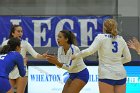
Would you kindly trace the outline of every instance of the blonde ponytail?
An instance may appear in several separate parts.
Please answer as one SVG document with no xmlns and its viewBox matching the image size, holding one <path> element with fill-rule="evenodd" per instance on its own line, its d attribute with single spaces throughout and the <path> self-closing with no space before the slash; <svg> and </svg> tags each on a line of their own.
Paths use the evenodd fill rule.
<svg viewBox="0 0 140 93">
<path fill-rule="evenodd" d="M 110 34 L 114 37 L 116 37 L 118 35 L 117 28 L 117 22 L 113 19 L 106 19 L 104 22 L 104 26 L 103 24 L 104 28 L 104 32 Z"/>
<path fill-rule="evenodd" d="M 111 31 L 111 35 L 114 37 L 116 37 L 118 34 L 117 30 L 112 29 L 114 30 Z"/>
</svg>

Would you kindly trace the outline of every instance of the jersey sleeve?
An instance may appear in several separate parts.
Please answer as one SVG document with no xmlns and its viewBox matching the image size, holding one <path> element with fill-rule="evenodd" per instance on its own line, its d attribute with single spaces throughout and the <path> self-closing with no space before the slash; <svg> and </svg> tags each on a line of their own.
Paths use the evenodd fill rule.
<svg viewBox="0 0 140 93">
<path fill-rule="evenodd" d="M 23 58 L 20 53 L 17 53 L 16 51 L 16 61 L 15 61 L 19 70 L 20 77 L 21 75 L 22 77 L 25 76 L 26 71 L 25 70 L 24 65 Z"/>
<path fill-rule="evenodd" d="M 102 38 L 101 40 L 102 36 L 101 38 L 99 34 L 97 37 L 96 35 L 96 37 L 92 43 L 89 47 L 90 48 L 85 49 L 80 52 L 76 54 L 75 55 L 76 59 L 77 58 L 83 57 L 83 58 L 90 55 L 95 53 L 100 47 L 102 43 Z"/>
<path fill-rule="evenodd" d="M 122 61 L 123 64 L 127 63 L 131 61 L 131 55 L 128 47 L 125 41 L 123 42 L 125 43 L 124 46 L 125 46 L 123 50 L 123 54 Z"/>
<path fill-rule="evenodd" d="M 26 50 L 35 58 L 37 58 L 38 53 L 35 51 L 31 45 L 32 44 L 30 44 L 26 41 L 25 40 L 26 44 Z"/>
</svg>

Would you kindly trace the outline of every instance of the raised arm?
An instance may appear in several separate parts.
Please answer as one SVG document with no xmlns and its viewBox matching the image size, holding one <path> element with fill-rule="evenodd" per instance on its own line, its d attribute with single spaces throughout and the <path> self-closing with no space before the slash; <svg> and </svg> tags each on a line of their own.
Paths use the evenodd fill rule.
<svg viewBox="0 0 140 93">
<path fill-rule="evenodd" d="M 92 54 L 93 54 L 100 48 L 101 44 L 102 41 L 97 37 L 99 36 L 97 36 L 90 46 L 88 47 L 90 48 L 85 49 L 80 52 L 76 54 L 75 53 L 75 58 L 78 58 L 83 57 L 83 58 Z"/>
</svg>

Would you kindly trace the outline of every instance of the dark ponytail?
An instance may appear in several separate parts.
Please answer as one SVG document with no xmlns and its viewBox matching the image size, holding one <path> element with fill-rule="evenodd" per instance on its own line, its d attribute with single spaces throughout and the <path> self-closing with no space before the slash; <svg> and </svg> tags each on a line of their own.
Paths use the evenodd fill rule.
<svg viewBox="0 0 140 93">
<path fill-rule="evenodd" d="M 17 46 L 21 47 L 20 46 L 21 42 L 20 44 L 20 39 L 18 38 L 11 38 L 11 40 L 10 38 L 7 44 L 8 45 L 3 46 L 0 52 L 0 54 L 6 54 L 11 51 L 16 51 Z"/>
<path fill-rule="evenodd" d="M 3 46 L 3 47 L 0 52 L 0 54 L 5 54 L 9 52 L 10 46 L 11 45 L 7 45 Z"/>
</svg>

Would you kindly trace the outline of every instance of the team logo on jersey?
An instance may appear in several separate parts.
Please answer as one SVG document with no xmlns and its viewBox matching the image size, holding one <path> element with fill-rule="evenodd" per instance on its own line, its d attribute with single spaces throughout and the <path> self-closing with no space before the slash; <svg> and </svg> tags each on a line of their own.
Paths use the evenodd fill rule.
<svg viewBox="0 0 140 93">
<path fill-rule="evenodd" d="M 69 77 L 70 76 L 68 72 L 65 72 L 63 75 L 63 81 L 65 84 L 68 79 Z"/>
</svg>

